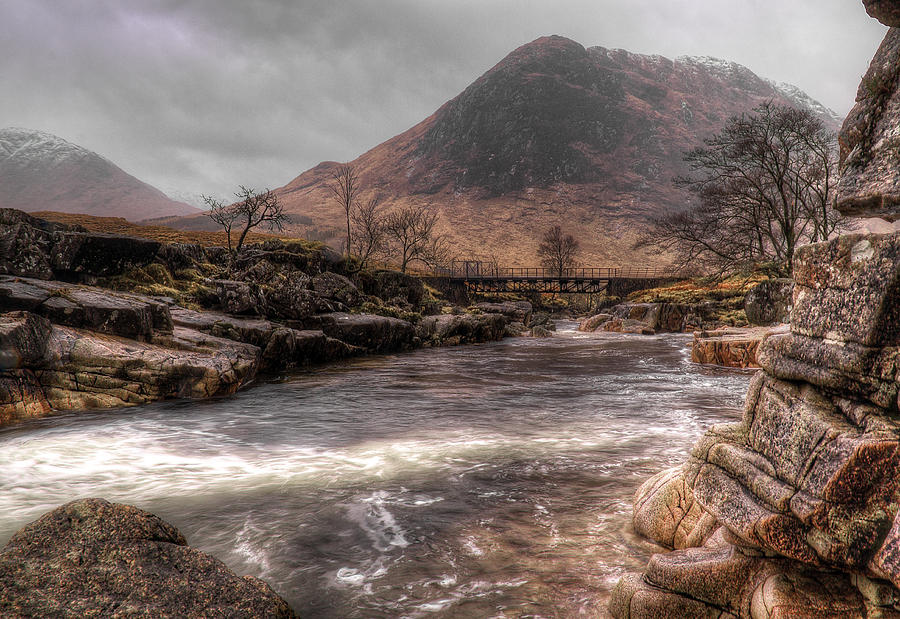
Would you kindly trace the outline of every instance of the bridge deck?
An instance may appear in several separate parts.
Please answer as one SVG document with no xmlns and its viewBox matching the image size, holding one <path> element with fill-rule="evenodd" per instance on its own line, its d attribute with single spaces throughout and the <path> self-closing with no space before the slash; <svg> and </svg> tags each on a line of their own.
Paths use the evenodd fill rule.
<svg viewBox="0 0 900 619">
<path fill-rule="evenodd" d="M 610 282 L 616 280 L 651 280 L 678 277 L 670 270 L 646 267 L 599 267 L 569 268 L 562 271 L 540 267 L 500 267 L 479 261 L 464 261 L 455 264 L 442 275 L 474 292 L 530 292 L 553 293 L 585 293 L 594 294 L 606 290 Z"/>
</svg>

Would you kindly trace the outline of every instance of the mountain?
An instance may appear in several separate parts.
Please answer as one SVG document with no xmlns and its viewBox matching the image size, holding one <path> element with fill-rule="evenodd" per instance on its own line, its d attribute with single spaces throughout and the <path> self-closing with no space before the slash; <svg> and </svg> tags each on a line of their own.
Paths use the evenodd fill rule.
<svg viewBox="0 0 900 619">
<path fill-rule="evenodd" d="M 660 262 L 662 258 L 650 250 L 636 251 L 631 247 L 652 216 L 684 207 L 690 197 L 673 186 L 672 178 L 687 172 L 681 156 L 721 128 L 730 116 L 746 112 L 765 101 L 809 107 L 831 128 L 837 130 L 841 119 L 795 87 L 765 80 L 739 64 L 706 57 L 681 57 L 674 60 L 599 47 L 587 48 L 560 36 L 540 38 L 517 49 L 425 120 L 350 162 L 361 178 L 365 198 L 378 193 L 387 209 L 416 203 L 440 211 L 442 230 L 452 237 L 458 257 L 499 258 L 504 264 L 535 265 L 538 241 L 543 231 L 558 223 L 577 237 L 582 245 L 581 263 L 596 266 Z M 312 224 L 291 226 L 293 232 L 340 242 L 343 213 L 331 198 L 326 185 L 339 163 L 325 161 L 276 190 L 289 213 L 308 216 Z"/>
<path fill-rule="evenodd" d="M 100 155 L 48 133 L 20 128 L 0 128 L 0 207 L 15 208 L 26 211 L 54 211 L 70 213 L 82 213 L 97 216 L 116 216 L 135 221 L 156 217 L 195 214 L 199 210 L 182 202 L 174 201 L 158 190 L 128 174 Z"/>
</svg>

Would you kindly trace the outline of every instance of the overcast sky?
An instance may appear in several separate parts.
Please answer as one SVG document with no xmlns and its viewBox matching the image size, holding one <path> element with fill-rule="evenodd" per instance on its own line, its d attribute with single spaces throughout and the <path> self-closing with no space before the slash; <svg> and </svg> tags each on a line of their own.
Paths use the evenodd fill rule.
<svg viewBox="0 0 900 619">
<path fill-rule="evenodd" d="M 599 45 L 667 56 L 709 55 L 739 62 L 763 77 L 794 83 L 843 117 L 852 105 L 857 86 L 887 28 L 867 16 L 860 0 L 111 0 L 0 0 L 0 125 L 46 130 L 104 155 L 130 173 L 166 191 L 226 195 L 239 184 L 276 188 L 322 160 L 347 161 L 425 118 L 515 48 L 543 35 L 560 34 L 587 46 Z"/>
</svg>

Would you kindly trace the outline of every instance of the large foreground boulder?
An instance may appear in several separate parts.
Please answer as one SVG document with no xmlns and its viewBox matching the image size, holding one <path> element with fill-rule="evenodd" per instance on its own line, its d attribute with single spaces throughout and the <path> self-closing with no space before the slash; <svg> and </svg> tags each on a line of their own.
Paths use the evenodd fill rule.
<svg viewBox="0 0 900 619">
<path fill-rule="evenodd" d="M 110 503 L 102 499 L 83 499 L 59 507 L 18 531 L 0 553 L 0 616 L 11 617 L 196 617 L 287 618 L 296 616 L 288 604 L 263 581 L 249 576 L 239 577 L 220 561 L 187 545 L 185 538 L 172 526 L 154 515 L 131 506 Z"/>
</svg>

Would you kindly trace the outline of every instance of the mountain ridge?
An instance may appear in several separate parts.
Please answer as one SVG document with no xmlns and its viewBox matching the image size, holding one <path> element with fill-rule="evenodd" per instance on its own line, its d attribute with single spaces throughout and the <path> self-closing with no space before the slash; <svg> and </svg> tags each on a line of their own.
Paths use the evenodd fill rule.
<svg viewBox="0 0 900 619">
<path fill-rule="evenodd" d="M 199 210 L 184 203 L 173 200 L 157 189 L 129 174 L 101 155 L 48 132 L 18 127 L 7 127 L 0 130 L 0 207 L 16 208 L 30 212 L 49 210 L 72 213 L 81 213 L 98 216 L 118 216 L 133 221 L 166 216 L 182 216 L 196 214 Z"/>
<path fill-rule="evenodd" d="M 556 223 L 574 232 L 583 246 L 581 261 L 592 266 L 629 263 L 657 264 L 666 257 L 631 247 L 652 216 L 684 205 L 691 197 L 673 186 L 670 179 L 687 172 L 682 155 L 721 128 L 730 116 L 746 112 L 764 101 L 809 106 L 810 97 L 795 87 L 782 87 L 739 64 L 706 57 L 682 56 L 675 60 L 597 46 L 586 48 L 572 40 L 554 35 L 540 38 L 517 48 L 425 119 L 350 161 L 361 179 L 363 199 L 379 194 L 386 209 L 420 205 L 440 212 L 440 230 L 452 238 L 458 257 L 498 258 L 508 265 L 537 264 L 537 244 L 543 231 Z M 290 229 L 300 235 L 314 227 L 319 236 L 339 246 L 343 214 L 326 187 L 338 162 L 322 162 L 275 190 L 289 213 L 308 215 L 314 225 Z M 838 128 L 837 116 L 819 103 L 812 107 L 830 129 Z"/>
</svg>

